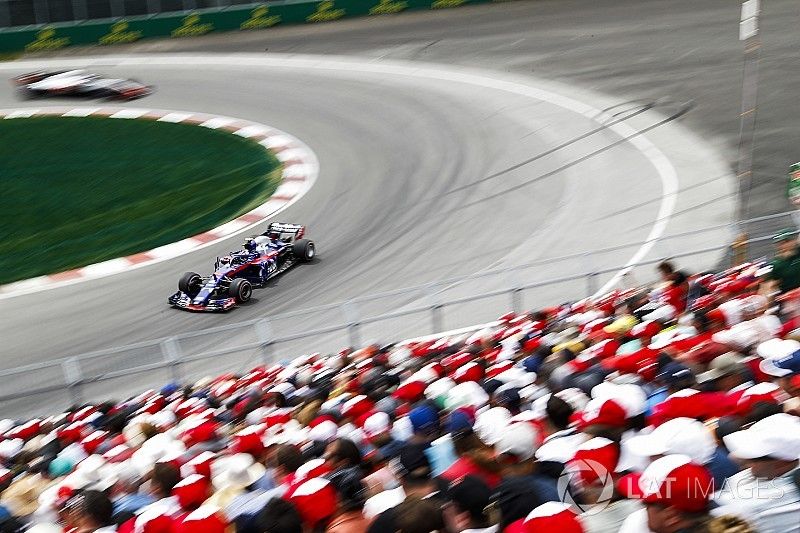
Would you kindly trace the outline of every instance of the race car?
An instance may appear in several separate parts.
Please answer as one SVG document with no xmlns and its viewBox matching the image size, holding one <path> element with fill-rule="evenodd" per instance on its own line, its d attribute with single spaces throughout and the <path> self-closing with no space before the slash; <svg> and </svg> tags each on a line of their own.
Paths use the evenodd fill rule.
<svg viewBox="0 0 800 533">
<path fill-rule="evenodd" d="M 282 223 L 271 223 L 265 233 L 247 239 L 241 250 L 236 250 L 216 259 L 214 273 L 204 277 L 194 272 L 186 272 L 178 281 L 178 292 L 168 297 L 168 302 L 171 306 L 192 311 L 225 311 L 250 300 L 254 287 L 263 287 L 270 280 L 302 262 L 310 262 L 316 255 L 314 242 L 304 238 L 305 227 L 301 225 Z"/>
<path fill-rule="evenodd" d="M 17 85 L 22 95 L 28 98 L 47 96 L 64 96 L 102 98 L 118 100 L 131 100 L 147 96 L 153 92 L 153 88 L 134 80 L 126 79 L 105 78 L 99 75 L 82 70 L 69 70 L 50 72 L 40 71 L 24 74 L 13 78 L 12 82 Z"/>
</svg>

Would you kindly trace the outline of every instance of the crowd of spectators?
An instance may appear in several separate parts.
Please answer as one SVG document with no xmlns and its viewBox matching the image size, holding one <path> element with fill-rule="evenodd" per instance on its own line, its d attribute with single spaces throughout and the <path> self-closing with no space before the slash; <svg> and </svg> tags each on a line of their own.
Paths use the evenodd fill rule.
<svg viewBox="0 0 800 533">
<path fill-rule="evenodd" d="M 303 357 L 239 375 L 227 374 L 189 384 L 172 383 L 125 400 L 75 406 L 44 419 L 0 420 L 0 532 L 271 533 L 583 532 L 594 533 L 800 533 L 800 256 L 795 233 L 779 235 L 777 256 L 772 263 L 747 263 L 722 272 L 687 274 L 666 262 L 659 266 L 661 281 L 652 287 L 613 291 L 607 295 L 522 314 L 508 314 L 474 332 Z"/>
</svg>

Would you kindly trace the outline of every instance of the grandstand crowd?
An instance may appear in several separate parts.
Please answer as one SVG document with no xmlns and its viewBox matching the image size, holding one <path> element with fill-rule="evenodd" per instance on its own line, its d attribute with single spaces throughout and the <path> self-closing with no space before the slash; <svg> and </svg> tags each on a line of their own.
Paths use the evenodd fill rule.
<svg viewBox="0 0 800 533">
<path fill-rule="evenodd" d="M 687 274 L 667 261 L 658 266 L 659 283 L 522 314 L 508 314 L 475 331 L 306 356 L 239 375 L 226 374 L 192 383 L 172 383 L 125 400 L 76 406 L 44 419 L 0 421 L 0 532 L 271 533 L 585 532 L 590 533 L 800 533 L 800 253 L 795 232 L 776 236 L 776 257 L 770 262 L 746 263 L 722 272 Z"/>
</svg>

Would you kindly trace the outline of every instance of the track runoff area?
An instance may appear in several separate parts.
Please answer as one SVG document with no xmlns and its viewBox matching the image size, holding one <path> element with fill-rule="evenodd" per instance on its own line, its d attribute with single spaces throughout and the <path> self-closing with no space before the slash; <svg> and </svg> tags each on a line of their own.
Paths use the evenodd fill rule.
<svg viewBox="0 0 800 533">
<path fill-rule="evenodd" d="M 0 137 L 16 141 L 0 144 L 0 164 L 4 170 L 5 183 L 0 208 L 7 216 L 8 236 L 0 244 L 0 285 L 56 273 L 146 251 L 196 235 L 229 221 L 266 202 L 281 182 L 281 163 L 257 142 L 224 131 L 155 119 L 119 120 L 105 116 L 76 116 L 41 115 L 0 120 Z"/>
</svg>

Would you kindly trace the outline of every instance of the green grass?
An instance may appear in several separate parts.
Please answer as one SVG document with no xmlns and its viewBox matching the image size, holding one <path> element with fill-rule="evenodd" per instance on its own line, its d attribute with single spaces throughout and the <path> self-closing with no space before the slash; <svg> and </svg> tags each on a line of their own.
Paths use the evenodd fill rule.
<svg viewBox="0 0 800 533">
<path fill-rule="evenodd" d="M 267 200 L 279 183 L 280 162 L 256 143 L 227 133 L 191 125 L 126 119 L 41 117 L 26 119 L 0 120 L 0 284 L 70 269 L 147 250 L 203 232 L 247 212 Z"/>
</svg>

